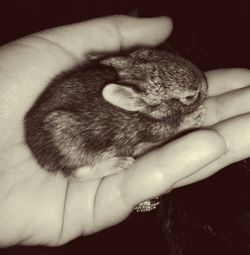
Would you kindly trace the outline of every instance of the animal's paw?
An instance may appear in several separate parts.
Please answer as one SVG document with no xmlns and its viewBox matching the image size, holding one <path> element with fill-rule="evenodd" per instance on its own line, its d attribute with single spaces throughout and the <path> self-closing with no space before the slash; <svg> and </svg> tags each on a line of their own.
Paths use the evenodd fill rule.
<svg viewBox="0 0 250 255">
<path fill-rule="evenodd" d="M 121 172 L 129 168 L 133 165 L 134 161 L 134 158 L 130 157 L 111 157 L 99 162 L 93 166 L 86 166 L 79 168 L 75 170 L 70 178 L 71 180 L 78 181 L 84 181 L 96 179 L 105 177 L 106 176 L 116 174 Z"/>
<path fill-rule="evenodd" d="M 113 167 L 117 169 L 119 171 L 117 172 L 125 170 L 131 167 L 132 167 L 133 164 L 135 160 L 133 159 L 135 158 L 129 157 L 114 157 L 115 161 Z"/>
<path fill-rule="evenodd" d="M 180 126 L 180 131 L 188 130 L 189 129 L 196 128 L 200 127 L 203 123 L 205 119 L 205 114 L 207 110 L 204 106 L 199 106 L 196 111 L 186 116 Z"/>
<path fill-rule="evenodd" d="M 205 119 L 205 114 L 207 110 L 204 106 L 199 106 L 195 112 L 193 114 L 194 127 L 199 127 L 204 123 Z"/>
</svg>

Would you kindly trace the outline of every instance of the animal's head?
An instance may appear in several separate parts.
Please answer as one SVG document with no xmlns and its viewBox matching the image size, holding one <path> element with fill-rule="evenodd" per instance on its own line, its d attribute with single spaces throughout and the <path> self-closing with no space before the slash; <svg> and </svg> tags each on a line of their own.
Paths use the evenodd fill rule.
<svg viewBox="0 0 250 255">
<path fill-rule="evenodd" d="M 171 53 L 157 50 L 143 48 L 133 52 L 126 56 L 111 57 L 101 60 L 101 64 L 114 67 L 119 75 L 119 79 L 114 83 L 107 84 L 103 90 L 103 96 L 105 100 L 116 106 L 128 111 L 139 111 L 153 118 L 160 119 L 168 118 L 174 114 L 187 114 L 193 112 L 202 102 L 206 96 L 207 90 L 207 83 L 204 74 L 191 62 Z"/>
</svg>

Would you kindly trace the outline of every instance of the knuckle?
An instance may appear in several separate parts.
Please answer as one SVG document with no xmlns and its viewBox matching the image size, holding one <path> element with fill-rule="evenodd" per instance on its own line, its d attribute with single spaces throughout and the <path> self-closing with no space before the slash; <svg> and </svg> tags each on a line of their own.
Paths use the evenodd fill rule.
<svg viewBox="0 0 250 255">
<path fill-rule="evenodd" d="M 206 104 L 207 102 L 207 106 L 210 108 L 213 115 L 212 117 L 213 121 L 212 119 L 212 124 L 222 121 L 221 107 L 222 105 L 220 99 L 218 97 L 214 96 L 215 97 L 208 98 Z"/>
<path fill-rule="evenodd" d="M 171 169 L 167 169 L 166 162 L 165 164 L 166 160 L 163 154 L 158 151 L 159 152 L 154 153 L 154 167 L 153 171 L 154 171 L 153 177 L 156 183 L 160 186 L 166 186 L 167 182 L 171 181 L 171 172 L 174 172 L 169 170 Z"/>
</svg>

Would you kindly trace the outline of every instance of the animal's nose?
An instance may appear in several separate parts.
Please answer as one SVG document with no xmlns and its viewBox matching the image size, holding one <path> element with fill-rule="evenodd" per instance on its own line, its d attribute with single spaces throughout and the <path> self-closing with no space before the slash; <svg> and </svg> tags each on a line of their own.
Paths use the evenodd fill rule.
<svg viewBox="0 0 250 255">
<path fill-rule="evenodd" d="M 200 92 L 198 91 L 191 91 L 184 93 L 184 95 L 181 95 L 183 96 L 178 99 L 182 102 L 182 103 L 186 105 L 190 105 L 194 103 L 198 99 Z"/>
</svg>

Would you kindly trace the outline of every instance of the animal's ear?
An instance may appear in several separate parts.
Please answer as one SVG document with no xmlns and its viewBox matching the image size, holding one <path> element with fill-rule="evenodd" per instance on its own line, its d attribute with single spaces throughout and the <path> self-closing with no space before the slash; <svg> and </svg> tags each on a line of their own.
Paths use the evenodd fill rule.
<svg viewBox="0 0 250 255">
<path fill-rule="evenodd" d="M 139 111 L 143 109 L 144 105 L 142 99 L 140 99 L 139 95 L 134 89 L 127 86 L 117 84 L 113 83 L 110 83 L 104 87 L 103 92 L 102 90 L 103 97 L 105 100 L 114 105 L 128 111 Z"/>
<path fill-rule="evenodd" d="M 116 69 L 123 69 L 127 67 L 131 60 L 129 57 L 119 56 L 115 57 L 109 57 L 104 59 L 100 61 L 101 64 L 113 67 Z"/>
</svg>

